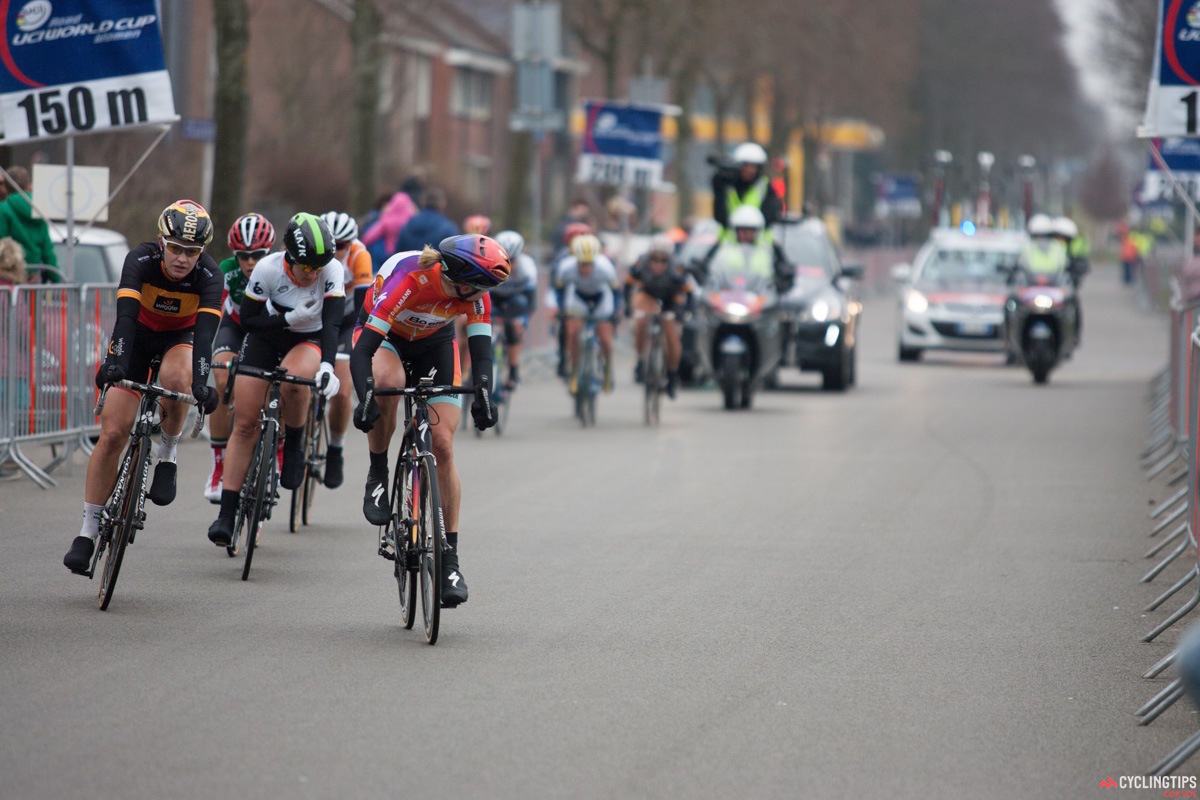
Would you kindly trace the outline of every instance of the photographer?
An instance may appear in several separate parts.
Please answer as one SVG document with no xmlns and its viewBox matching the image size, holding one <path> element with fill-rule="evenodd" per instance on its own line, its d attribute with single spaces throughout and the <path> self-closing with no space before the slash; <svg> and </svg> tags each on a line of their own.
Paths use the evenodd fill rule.
<svg viewBox="0 0 1200 800">
<path fill-rule="evenodd" d="M 726 237 L 731 236 L 728 225 L 730 214 L 739 207 L 745 205 L 753 206 L 762 212 L 768 229 L 781 218 L 783 210 L 782 198 L 771 188 L 769 177 L 766 173 L 767 153 L 761 146 L 752 142 L 746 142 L 734 149 L 732 162 L 719 156 L 710 156 L 708 161 L 717 167 L 712 179 L 714 218 L 726 232 Z"/>
</svg>

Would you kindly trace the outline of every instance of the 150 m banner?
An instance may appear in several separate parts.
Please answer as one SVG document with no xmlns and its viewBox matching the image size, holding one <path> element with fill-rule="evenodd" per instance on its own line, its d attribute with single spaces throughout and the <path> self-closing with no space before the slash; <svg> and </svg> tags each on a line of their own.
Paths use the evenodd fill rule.
<svg viewBox="0 0 1200 800">
<path fill-rule="evenodd" d="M 165 68 L 159 21 L 154 0 L 0 0 L 0 117 L 5 141 L 11 143 L 172 121 L 176 118 L 169 75 Z"/>
</svg>

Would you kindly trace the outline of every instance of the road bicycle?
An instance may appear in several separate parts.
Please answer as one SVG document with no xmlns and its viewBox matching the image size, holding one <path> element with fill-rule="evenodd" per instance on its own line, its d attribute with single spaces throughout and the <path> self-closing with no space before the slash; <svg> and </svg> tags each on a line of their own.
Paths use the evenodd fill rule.
<svg viewBox="0 0 1200 800">
<path fill-rule="evenodd" d="M 575 415 L 583 427 L 596 426 L 596 399 L 603 386 L 603 372 L 600 362 L 601 356 L 594 315 L 587 315 L 581 335 L 580 361 L 578 367 L 578 376 L 574 399 Z"/>
<path fill-rule="evenodd" d="M 388 524 L 380 528 L 379 554 L 393 562 L 393 573 L 398 585 L 402 621 L 405 629 L 411 629 L 415 620 L 416 598 L 419 585 L 425 637 L 429 644 L 437 643 L 440 621 L 443 552 L 447 546 L 435 457 L 432 453 L 429 400 L 439 396 L 474 394 L 474 388 L 459 386 L 434 386 L 427 376 L 416 387 L 375 389 L 373 379 L 369 379 L 364 403 L 369 404 L 374 397 L 399 396 L 404 397 L 404 418 L 402 439 L 394 471 L 390 499 L 391 516 Z"/>
<path fill-rule="evenodd" d="M 115 487 L 101 513 L 97 544 L 87 576 L 92 579 L 103 558 L 98 600 L 99 610 L 107 610 L 120 572 L 126 547 L 133 542 L 137 531 L 143 528 L 146 520 L 145 501 L 148 489 L 151 444 L 161 411 L 160 400 L 165 398 L 198 407 L 198 417 L 191 433 L 192 438 L 197 437 L 203 426 L 204 414 L 193 396 L 166 389 L 156 383 L 161 362 L 157 357 L 152 360 L 149 381 L 145 383 L 124 380 L 107 385 L 100 393 L 94 411 L 95 416 L 100 416 L 105 404 L 108 389 L 114 386 L 132 390 L 140 394 L 140 400 L 134 424 L 121 462 Z"/>
<path fill-rule="evenodd" d="M 319 386 L 314 380 L 289 374 L 281 365 L 272 370 L 265 370 L 240 363 L 240 359 L 236 357 L 228 362 L 213 364 L 214 368 L 227 369 L 229 374 L 223 402 L 229 404 L 236 376 L 242 374 L 260 378 L 269 382 L 268 391 L 260 412 L 260 425 L 259 434 L 240 493 L 231 543 L 225 547 L 230 558 L 237 557 L 244 539 L 244 561 L 242 580 L 247 581 L 256 545 L 264 523 L 270 519 L 272 510 L 279 500 L 279 465 L 277 457 L 278 445 L 282 438 L 281 408 L 282 404 L 281 384 L 289 383 L 311 387 Z"/>
<path fill-rule="evenodd" d="M 667 385 L 667 373 L 665 359 L 665 338 L 662 313 L 656 313 L 650 318 L 648 331 L 649 347 L 643 370 L 644 396 L 644 416 L 646 425 L 657 425 L 660 420 L 661 399 Z"/>
<path fill-rule="evenodd" d="M 304 431 L 304 477 L 300 486 L 292 490 L 289 524 L 289 531 L 295 534 L 300 524 L 308 526 L 310 513 L 317 486 L 324 485 L 324 469 L 327 455 L 328 439 L 328 425 L 325 413 L 327 401 L 321 392 L 314 390 L 310 405 Z"/>
</svg>

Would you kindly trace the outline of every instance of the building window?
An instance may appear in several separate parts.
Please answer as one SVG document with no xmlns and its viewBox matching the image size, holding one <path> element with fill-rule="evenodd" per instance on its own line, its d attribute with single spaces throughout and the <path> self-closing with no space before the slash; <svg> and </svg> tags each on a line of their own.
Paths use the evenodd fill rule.
<svg viewBox="0 0 1200 800">
<path fill-rule="evenodd" d="M 454 73 L 451 101 L 451 111 L 454 115 L 474 120 L 486 120 L 492 117 L 493 78 L 491 74 L 466 67 L 458 67 Z"/>
</svg>

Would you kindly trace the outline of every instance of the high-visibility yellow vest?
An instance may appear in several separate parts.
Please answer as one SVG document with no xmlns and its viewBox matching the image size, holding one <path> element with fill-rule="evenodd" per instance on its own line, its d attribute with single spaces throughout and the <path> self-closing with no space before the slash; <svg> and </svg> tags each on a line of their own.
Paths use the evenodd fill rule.
<svg viewBox="0 0 1200 800">
<path fill-rule="evenodd" d="M 1042 274 L 1057 273 L 1066 267 L 1068 259 L 1067 248 L 1063 242 L 1056 240 L 1051 240 L 1047 247 L 1043 248 L 1035 244 L 1029 246 L 1025 252 L 1025 261 L 1030 272 Z"/>
</svg>

